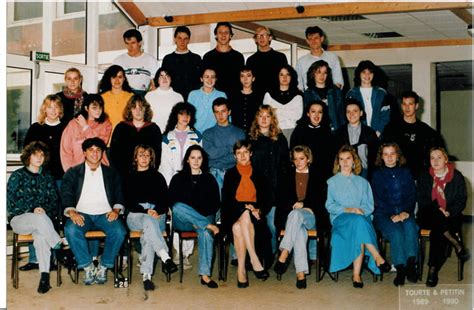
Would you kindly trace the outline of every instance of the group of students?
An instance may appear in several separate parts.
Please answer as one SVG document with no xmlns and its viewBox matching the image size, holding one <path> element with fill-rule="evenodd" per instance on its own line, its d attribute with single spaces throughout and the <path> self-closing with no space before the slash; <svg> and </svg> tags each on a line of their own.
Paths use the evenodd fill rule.
<svg viewBox="0 0 474 310">
<path fill-rule="evenodd" d="M 162 236 L 166 217 L 170 215 L 175 231 L 198 231 L 199 273 L 202 285 L 215 289 L 219 285 L 210 278 L 214 235 L 227 234 L 233 243 L 231 254 L 237 265 L 237 287 L 249 287 L 247 269 L 251 267 L 258 279 L 266 280 L 275 258 L 274 271 L 280 275 L 286 271 L 293 252 L 298 288 L 306 288 L 306 275 L 309 271 L 308 261 L 316 258 L 315 246 L 310 246 L 307 254 L 307 230 L 318 228 L 318 234 L 331 238 L 330 273 L 353 266 L 353 287 L 362 288 L 361 271 L 365 255 L 370 256 L 366 266 L 374 273 L 388 272 L 392 267 L 379 253 L 374 225 L 391 244 L 391 258 L 398 272 L 393 284 L 402 285 L 406 279 L 416 283 L 416 262 L 419 226 L 432 230 L 427 286 L 437 286 L 439 270 L 446 259 L 445 249 L 450 243 L 463 261 L 470 258 L 459 237 L 466 200 L 466 186 L 462 175 L 450 164 L 440 135 L 415 117 L 420 100 L 413 90 L 401 95 L 402 117 L 390 121 L 392 110 L 385 90 L 376 84 L 378 69 L 371 61 L 361 61 L 355 72 L 355 86 L 343 97 L 337 57 L 321 48 L 324 36 L 320 27 L 309 27 L 305 34 L 313 53 L 301 58 L 296 71 L 270 46 L 271 32 L 265 26 L 256 29 L 255 40 L 259 50 L 247 60 L 247 66 L 229 43 L 233 30 L 229 23 L 221 22 L 215 28 L 217 47 L 201 59 L 187 49 L 191 31 L 182 25 L 175 30 L 176 51 L 165 58 L 160 69 L 142 63 L 152 63 L 140 49 L 141 36 L 137 30 L 126 31 L 123 37 L 129 51 L 106 70 L 95 94 L 87 94 L 82 88 L 82 74 L 74 67 L 65 72 L 65 88 L 61 93 L 45 97 L 37 122 L 28 129 L 21 158 L 25 167 L 10 175 L 7 188 L 7 208 L 11 226 L 16 233 L 32 233 L 35 240 L 25 270 L 40 268 L 41 276 L 38 293 L 48 292 L 51 249 L 60 249 L 63 243 L 51 220 L 62 214 L 68 219 L 63 230 L 80 269 L 84 268 L 84 284 L 103 284 L 124 239 L 126 231 L 118 215 L 125 214 L 129 230 L 142 230 L 140 259 L 145 291 L 156 288 L 151 279 L 155 254 L 163 261 L 165 273 L 175 272 L 177 267 Z M 84 233 L 92 228 L 106 231 L 105 247 L 98 267 L 91 262 L 98 254 L 98 246 L 85 240 Z M 183 249 L 186 266 L 193 247 L 188 242 Z M 278 247 L 277 236 L 282 228 L 286 233 Z M 203 85 L 195 89 L 197 77 Z"/>
</svg>

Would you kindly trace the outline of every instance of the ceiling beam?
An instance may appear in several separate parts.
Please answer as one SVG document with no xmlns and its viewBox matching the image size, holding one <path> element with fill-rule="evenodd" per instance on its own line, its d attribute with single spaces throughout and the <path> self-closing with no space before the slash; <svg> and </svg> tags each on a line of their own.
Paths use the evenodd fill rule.
<svg viewBox="0 0 474 310">
<path fill-rule="evenodd" d="M 142 12 L 137 6 L 136 4 L 130 1 L 118 0 L 117 3 L 128 15 L 134 22 L 136 24 L 139 26 L 147 24 L 147 20 L 145 16 Z"/>
<path fill-rule="evenodd" d="M 364 44 L 341 44 L 329 45 L 328 50 L 333 51 L 355 50 L 370 49 L 400 48 L 422 47 L 437 46 L 442 46 L 465 45 L 473 45 L 473 39 L 468 38 L 466 39 L 453 39 L 433 40 L 417 41 L 395 42 L 374 43 Z"/>
<path fill-rule="evenodd" d="M 273 29 L 270 28 L 272 33 L 273 33 L 273 39 L 276 39 L 281 40 L 286 42 L 295 43 L 301 46 L 305 47 L 309 47 L 305 39 L 280 31 Z M 259 27 L 263 27 L 260 24 L 251 22 L 234 22 L 233 25 L 253 31 L 254 31 Z"/>
<path fill-rule="evenodd" d="M 451 12 L 455 14 L 457 16 L 467 24 L 472 24 L 473 17 L 471 13 L 466 9 L 452 9 Z"/>
<path fill-rule="evenodd" d="M 221 12 L 215 12 L 211 13 L 173 16 L 173 22 L 166 22 L 163 17 L 148 17 L 147 20 L 149 26 L 157 27 L 183 25 L 208 24 L 225 20 L 231 22 L 257 21 L 278 20 L 296 19 L 327 16 L 378 14 L 438 10 L 463 9 L 472 8 L 472 4 L 469 0 L 463 2 L 359 2 L 343 3 L 304 5 L 305 9 L 303 13 L 298 13 L 294 7 L 274 8 Z"/>
</svg>

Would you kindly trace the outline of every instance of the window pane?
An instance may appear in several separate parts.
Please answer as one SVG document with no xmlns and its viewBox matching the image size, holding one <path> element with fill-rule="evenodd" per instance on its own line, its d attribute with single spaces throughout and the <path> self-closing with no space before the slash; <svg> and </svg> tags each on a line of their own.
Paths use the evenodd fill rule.
<svg viewBox="0 0 474 310">
<path fill-rule="evenodd" d="M 15 2 L 14 5 L 13 21 L 18 21 L 42 17 L 43 6 L 43 2 Z"/>
<path fill-rule="evenodd" d="M 23 140 L 30 125 L 31 119 L 31 70 L 25 69 L 20 69 L 7 67 L 7 134 L 6 140 L 7 142 L 7 154 L 20 153 L 23 146 Z"/>
<path fill-rule="evenodd" d="M 67 0 L 65 0 L 64 5 L 64 14 L 67 14 L 72 13 L 85 11 L 86 7 L 86 3 L 84 2 L 79 2 Z"/>
<path fill-rule="evenodd" d="M 35 24 L 25 25 L 21 26 L 7 27 L 7 51 L 8 53 L 26 56 L 29 56 L 31 50 L 42 51 L 42 23 L 37 23 Z"/>
<path fill-rule="evenodd" d="M 99 11 L 108 11 L 108 13 L 99 15 L 99 64 L 108 64 L 112 63 L 113 59 L 126 51 L 126 49 L 122 37 L 123 33 L 127 30 L 136 27 L 132 22 L 119 11 L 115 9 L 111 13 L 110 8 L 110 4 L 105 2 L 99 2 Z"/>
<path fill-rule="evenodd" d="M 78 17 L 76 18 L 71 18 L 53 21 L 52 32 L 54 40 L 53 41 L 52 52 L 51 59 L 60 60 L 78 63 L 85 63 L 85 42 L 86 38 L 85 31 L 86 30 L 85 17 Z"/>
</svg>

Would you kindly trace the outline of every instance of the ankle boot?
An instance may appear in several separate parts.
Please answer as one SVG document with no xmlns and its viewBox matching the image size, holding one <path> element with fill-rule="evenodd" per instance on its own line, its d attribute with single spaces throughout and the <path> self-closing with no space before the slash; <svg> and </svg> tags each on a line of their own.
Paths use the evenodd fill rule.
<svg viewBox="0 0 474 310">
<path fill-rule="evenodd" d="M 438 270 L 434 267 L 430 267 L 429 270 L 427 279 L 426 284 L 427 287 L 436 287 L 438 282 Z"/>
<path fill-rule="evenodd" d="M 416 265 L 416 258 L 414 257 L 409 257 L 406 264 L 406 277 L 409 282 L 416 283 L 418 279 L 418 277 Z"/>
<path fill-rule="evenodd" d="M 395 278 L 393 282 L 395 286 L 404 285 L 405 283 L 405 275 L 406 277 L 405 266 L 403 265 L 397 265 L 395 267 L 397 271 L 396 277 Z"/>
</svg>

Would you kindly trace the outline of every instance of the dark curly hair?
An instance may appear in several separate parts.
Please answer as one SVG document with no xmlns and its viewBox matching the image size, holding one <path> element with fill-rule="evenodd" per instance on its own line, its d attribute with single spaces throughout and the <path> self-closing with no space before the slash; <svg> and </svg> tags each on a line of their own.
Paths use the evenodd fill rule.
<svg viewBox="0 0 474 310">
<path fill-rule="evenodd" d="M 290 73 L 291 79 L 289 87 L 289 91 L 298 91 L 298 77 L 297 73 L 293 67 L 287 64 L 285 64 L 279 68 L 278 73 L 274 80 L 274 85 L 273 90 L 279 92 L 280 90 L 279 75 L 282 69 L 285 69 Z"/>
<path fill-rule="evenodd" d="M 127 75 L 126 77 L 125 71 L 121 66 L 117 65 L 112 65 L 106 69 L 102 78 L 99 83 L 98 88 L 98 94 L 102 94 L 112 89 L 111 78 L 115 78 L 118 74 L 120 72 L 122 72 L 124 77 L 124 81 L 122 86 L 122 90 L 129 92 L 133 92 L 128 82 Z"/>
<path fill-rule="evenodd" d="M 311 125 L 311 122 L 309 117 L 308 114 L 310 110 L 313 105 L 318 105 L 322 107 L 323 111 L 322 120 L 321 118 L 320 126 L 329 128 L 330 126 L 330 122 L 328 114 L 328 109 L 326 105 L 323 101 L 319 100 L 315 100 L 310 102 L 306 105 L 305 104 L 303 114 L 302 116 L 297 122 L 298 125 Z"/>
<path fill-rule="evenodd" d="M 191 154 L 191 152 L 196 150 L 201 152 L 203 159 L 200 169 L 204 173 L 209 171 L 208 162 L 208 155 L 203 148 L 199 145 L 191 145 L 187 150 L 184 157 L 183 156 L 182 167 L 183 167 L 181 171 L 186 174 L 191 175 L 191 168 L 189 162 L 188 164 L 188 160 Z"/>
<path fill-rule="evenodd" d="M 194 129 L 196 109 L 194 106 L 187 102 L 177 102 L 173 107 L 170 113 L 165 130 L 163 135 L 165 135 L 170 132 L 174 130 L 177 124 L 178 120 L 178 114 L 186 113 L 187 114 L 191 116 L 190 123 L 189 121 L 189 126 L 192 130 L 196 130 Z"/>
<path fill-rule="evenodd" d="M 368 60 L 365 60 L 360 62 L 355 70 L 354 75 L 354 87 L 358 87 L 361 86 L 361 82 L 360 75 L 363 71 L 367 69 L 372 73 L 374 74 L 374 77 L 372 81 L 372 86 L 379 86 L 378 80 L 379 81 L 380 70 L 372 61 Z"/>
<path fill-rule="evenodd" d="M 44 156 L 44 161 L 42 166 L 45 166 L 49 161 L 50 156 L 49 153 L 49 149 L 47 145 L 43 142 L 39 141 L 32 141 L 32 142 L 25 146 L 20 157 L 21 161 L 25 166 L 29 166 L 30 162 L 30 159 L 32 155 L 38 152 L 42 152 Z"/>
<path fill-rule="evenodd" d="M 327 62 L 323 60 L 319 60 L 315 62 L 309 67 L 309 68 L 307 72 L 307 84 L 308 88 L 314 88 L 316 87 L 316 83 L 315 78 L 314 76 L 317 70 L 322 67 L 326 67 L 327 71 L 327 77 L 325 82 L 325 86 L 331 89 L 334 85 L 332 78 L 332 71 Z"/>
<path fill-rule="evenodd" d="M 101 95 L 97 94 L 88 94 L 84 99 L 83 104 L 82 104 L 80 113 L 87 121 L 88 117 L 88 110 L 87 110 L 91 104 L 95 104 L 100 106 L 102 110 L 102 112 L 99 118 L 95 119 L 98 123 L 103 123 L 107 119 L 107 115 L 104 110 L 104 101 Z"/>
</svg>

